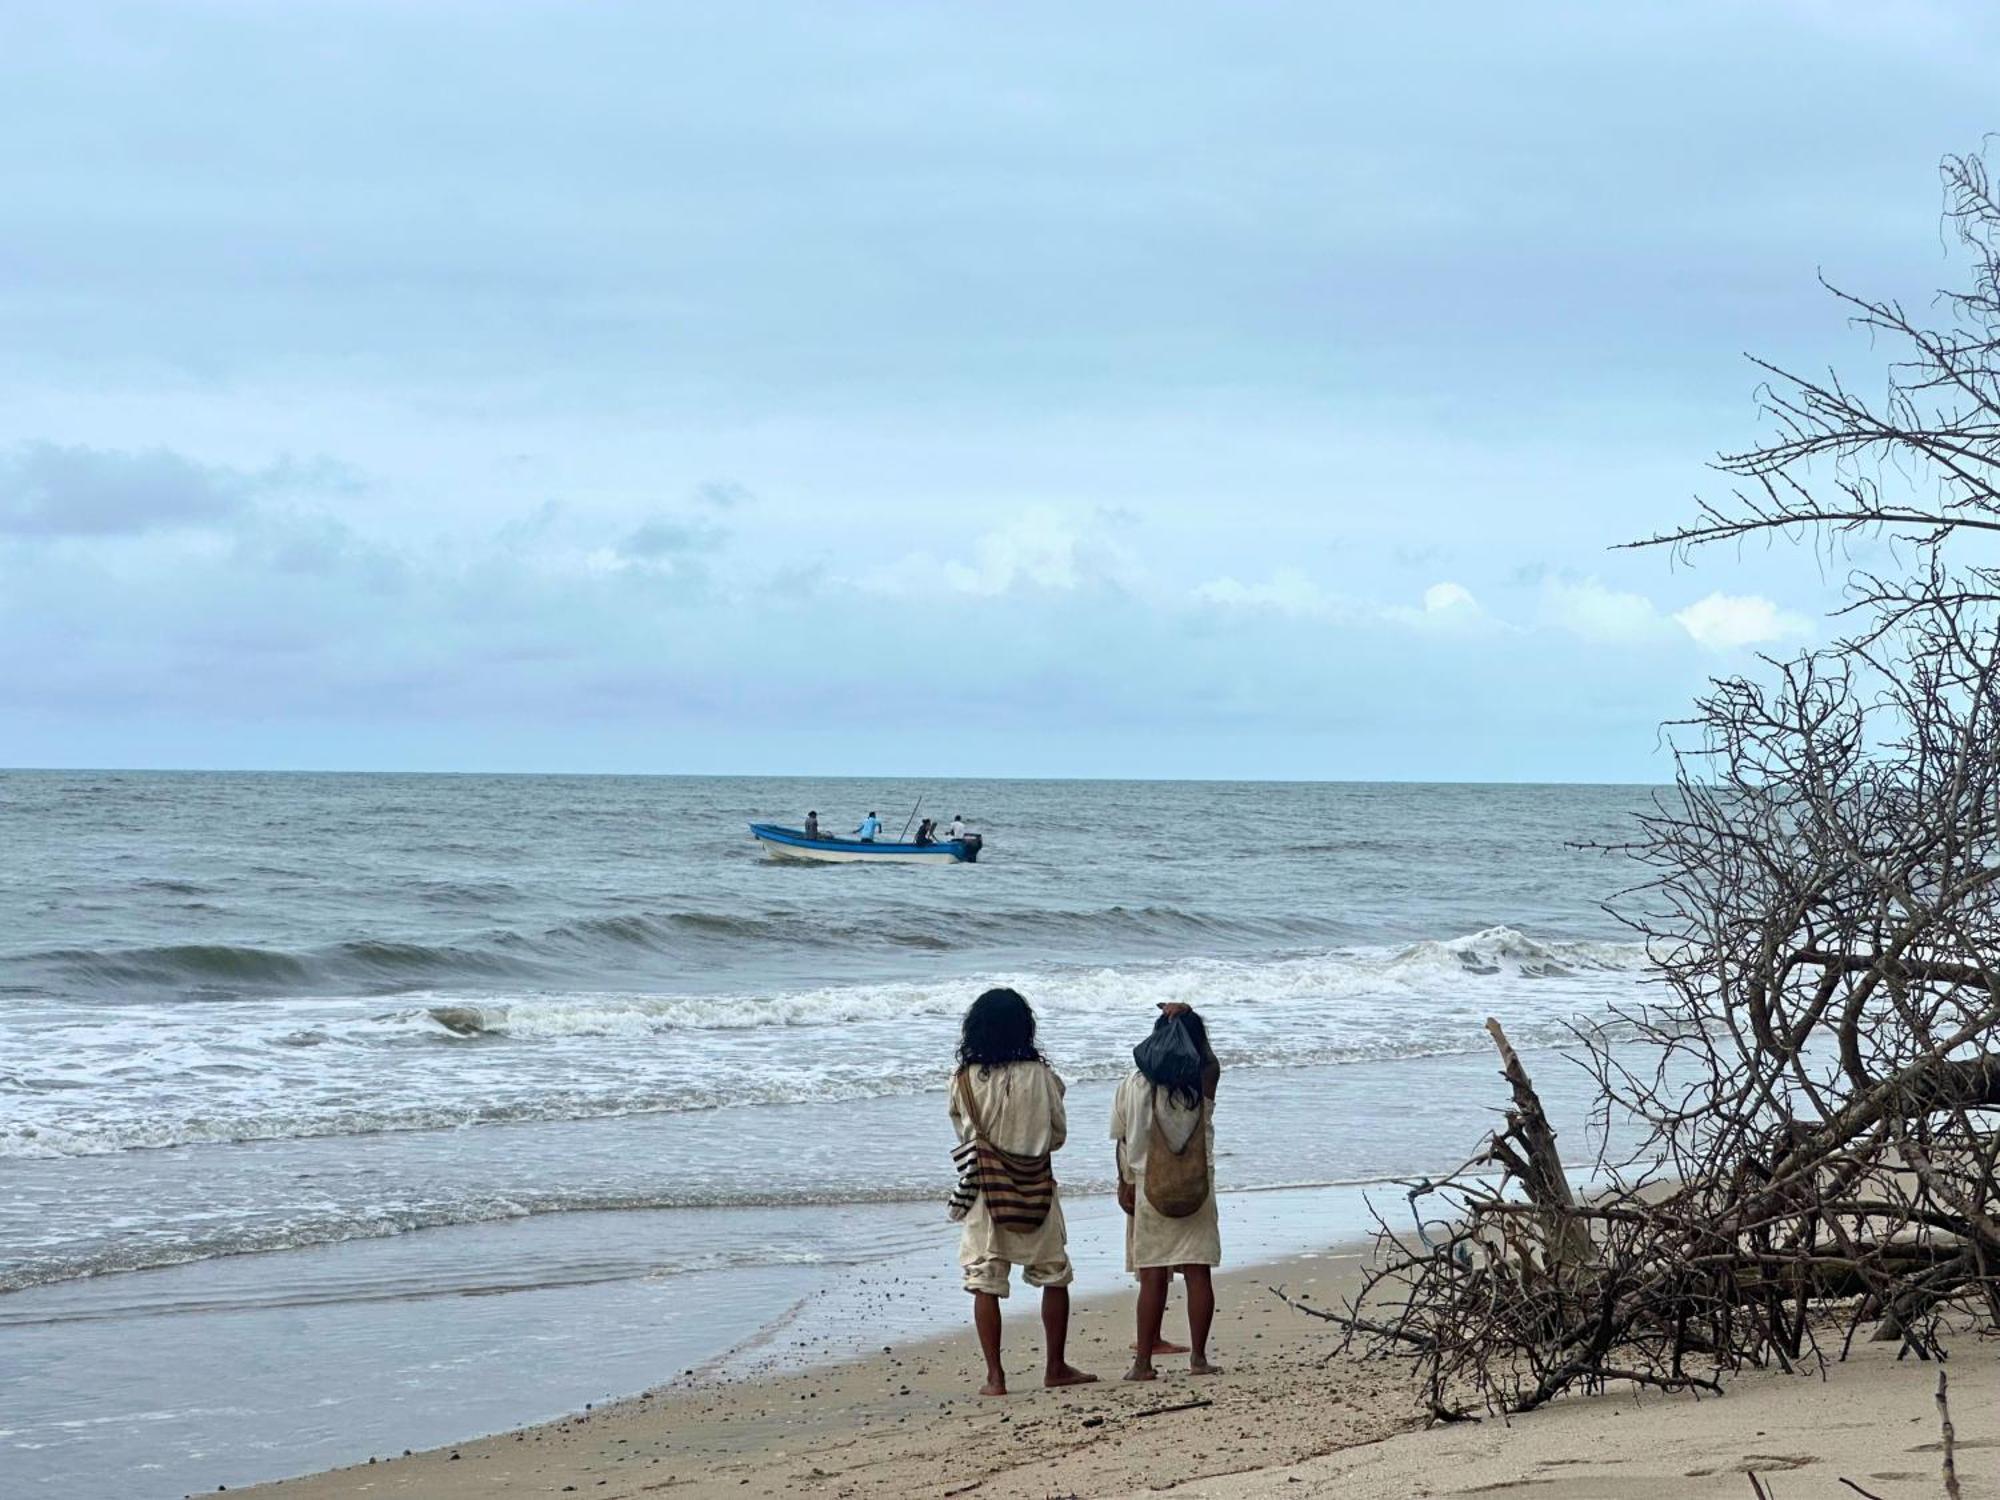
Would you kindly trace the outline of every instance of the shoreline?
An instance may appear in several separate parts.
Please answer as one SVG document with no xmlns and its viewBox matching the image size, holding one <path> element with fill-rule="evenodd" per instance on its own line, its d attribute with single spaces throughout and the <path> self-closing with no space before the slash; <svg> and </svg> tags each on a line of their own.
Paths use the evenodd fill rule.
<svg viewBox="0 0 2000 1500">
<path fill-rule="evenodd" d="M 1128 1290 L 1075 1300 L 1070 1359 L 1102 1377 L 1097 1385 L 1044 1390 L 1035 1299 L 1015 1290 L 1004 1329 L 1010 1396 L 977 1397 L 981 1364 L 970 1326 L 821 1366 L 788 1367 L 781 1346 L 712 1380 L 681 1381 L 532 1427 L 233 1491 L 272 1500 L 452 1500 L 572 1494 L 609 1500 L 909 1496 L 1019 1500 L 1176 1495 L 1195 1500 L 1362 1500 L 1527 1495 L 1536 1500 L 1743 1500 L 1753 1476 L 1785 1500 L 1853 1495 L 1846 1479 L 1883 1500 L 1934 1500 L 1941 1492 L 1935 1365 L 1896 1360 L 1893 1345 L 1864 1345 L 1820 1375 L 1749 1371 L 1727 1380 L 1724 1397 L 1621 1390 L 1560 1400 L 1537 1413 L 1431 1428 L 1401 1365 L 1332 1355 L 1333 1331 L 1279 1303 L 1271 1287 L 1332 1304 L 1354 1284 L 1366 1245 L 1355 1243 L 1217 1274 L 1218 1311 L 1211 1351 L 1224 1373 L 1193 1378 L 1181 1356 L 1163 1359 L 1155 1383 L 1123 1383 L 1136 1297 Z M 1949 1365 L 1959 1476 L 1967 1500 L 2000 1498 L 2000 1359 L 1981 1339 L 1964 1338 Z M 1169 1336 L 1185 1334 L 1184 1304 L 1178 1291 L 1168 1313 Z"/>
<path fill-rule="evenodd" d="M 941 1192 L 930 1202 L 578 1212 L 500 1220 L 34 1287 L 0 1299 L 0 1335 L 11 1357 L 0 1372 L 0 1450 L 29 1494 L 158 1497 L 214 1492 L 540 1423 L 696 1373 L 728 1378 L 844 1359 L 956 1330 L 967 1315 Z M 1303 1256 L 1366 1231 L 1374 1184 L 1224 1190 L 1224 1253 L 1237 1269 Z M 1128 1288 L 1122 1267 L 1123 1220 L 1110 1194 L 1065 1194 L 1078 1301 Z M 207 1372 L 198 1390 L 184 1379 L 190 1366 Z"/>
<path fill-rule="evenodd" d="M 980 1493 L 981 1497 L 1116 1493 L 1286 1465 L 1357 1443 L 1374 1442 L 1421 1419 L 1393 1369 L 1348 1372 L 1326 1410 L 1292 1401 L 1334 1342 L 1324 1324 L 1291 1311 L 1269 1293 L 1277 1284 L 1331 1304 L 1353 1283 L 1367 1245 L 1356 1242 L 1217 1273 L 1218 1310 L 1210 1349 L 1223 1374 L 1191 1377 L 1184 1356 L 1161 1357 L 1154 1383 L 1125 1383 L 1136 1297 L 1130 1289 L 1075 1297 L 1069 1345 L 1071 1362 L 1100 1376 L 1097 1384 L 1050 1391 L 1040 1385 L 1039 1297 L 1017 1284 L 1006 1305 L 1004 1356 L 1011 1390 L 1007 1398 L 978 1397 L 982 1366 L 968 1316 L 960 1328 L 820 1364 L 786 1338 L 801 1325 L 774 1326 L 717 1362 L 715 1375 L 681 1380 L 550 1422 L 429 1450 L 230 1491 L 293 1500 L 396 1496 L 475 1497 L 575 1493 L 608 1495 L 744 1496 Z M 1185 1339 L 1184 1295 L 1176 1290 L 1166 1323 L 1169 1336 Z M 1178 1423 L 1172 1457 L 1162 1460 L 1154 1422 Z M 807 1342 L 829 1353 L 837 1336 L 828 1329 Z"/>
</svg>

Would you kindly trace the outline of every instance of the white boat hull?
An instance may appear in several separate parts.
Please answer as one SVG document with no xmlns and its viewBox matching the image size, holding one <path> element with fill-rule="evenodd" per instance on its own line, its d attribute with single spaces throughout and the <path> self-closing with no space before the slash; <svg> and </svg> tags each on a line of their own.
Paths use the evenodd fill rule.
<svg viewBox="0 0 2000 1500">
<path fill-rule="evenodd" d="M 811 848 L 760 840 L 767 857 L 772 859 L 812 862 L 933 864 L 949 864 L 960 862 L 955 854 L 948 852 L 853 851 L 838 849 Z"/>
<path fill-rule="evenodd" d="M 749 828 L 769 858 L 796 861 L 846 863 L 951 864 L 976 862 L 983 842 L 978 835 L 923 844 L 889 840 L 867 842 L 845 838 L 808 837 L 802 830 L 773 824 L 752 823 Z"/>
</svg>

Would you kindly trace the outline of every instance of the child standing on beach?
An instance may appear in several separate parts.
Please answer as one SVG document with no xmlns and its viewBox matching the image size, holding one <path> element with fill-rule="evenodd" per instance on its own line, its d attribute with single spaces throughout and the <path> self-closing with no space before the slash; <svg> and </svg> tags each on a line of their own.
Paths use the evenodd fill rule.
<svg viewBox="0 0 2000 1500">
<path fill-rule="evenodd" d="M 995 988 L 980 995 L 964 1016 L 949 1113 L 962 1146 L 956 1155 L 966 1167 L 953 1212 L 964 1214 L 959 1256 L 966 1288 L 974 1299 L 974 1320 L 987 1370 L 982 1396 L 1007 1394 L 1001 1351 L 1000 1300 L 1010 1295 L 1010 1268 L 1019 1265 L 1026 1283 L 1042 1289 L 1042 1318 L 1046 1347 L 1045 1386 L 1054 1387 L 1088 1383 L 1098 1378 L 1070 1367 L 1065 1358 L 1073 1274 L 1067 1251 L 1066 1228 L 1049 1158 L 1067 1139 L 1063 1084 L 1035 1046 L 1036 1019 L 1026 1000 L 1013 989 Z"/>
<path fill-rule="evenodd" d="M 1155 1380 L 1154 1353 L 1165 1351 L 1160 1329 L 1172 1275 L 1181 1272 L 1188 1292 L 1192 1374 L 1220 1373 L 1208 1358 L 1207 1342 L 1216 1308 L 1210 1270 L 1220 1262 L 1219 1225 L 1213 1173 L 1213 1105 L 1221 1071 L 1199 1014 L 1184 1004 L 1163 1004 L 1151 1035 L 1134 1050 L 1135 1067 L 1114 1096 L 1110 1134 L 1116 1145 L 1120 1204 L 1126 1213 L 1126 1267 L 1140 1282 L 1134 1363 L 1127 1380 Z"/>
</svg>

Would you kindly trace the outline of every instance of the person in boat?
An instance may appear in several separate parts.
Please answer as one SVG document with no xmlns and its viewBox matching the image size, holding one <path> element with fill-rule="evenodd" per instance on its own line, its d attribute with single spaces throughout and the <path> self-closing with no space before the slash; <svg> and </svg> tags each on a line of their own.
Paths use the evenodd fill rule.
<svg viewBox="0 0 2000 1500">
<path fill-rule="evenodd" d="M 876 812 L 871 810 L 854 831 L 853 837 L 865 842 L 874 842 L 879 832 L 881 825 Z"/>
<path fill-rule="evenodd" d="M 1213 1107 L 1221 1070 L 1201 1016 L 1186 1004 L 1162 1004 L 1151 1035 L 1134 1050 L 1135 1067 L 1114 1097 L 1110 1133 L 1116 1144 L 1119 1201 L 1126 1220 L 1126 1268 L 1140 1280 L 1134 1363 L 1126 1380 L 1155 1380 L 1154 1355 L 1181 1351 L 1161 1338 L 1161 1327 L 1173 1273 L 1180 1272 L 1187 1287 L 1191 1374 L 1219 1374 L 1206 1348 L 1216 1308 L 1211 1273 L 1221 1256 L 1214 1174 Z"/>
<path fill-rule="evenodd" d="M 1098 1378 L 1068 1365 L 1065 1355 L 1073 1271 L 1067 1250 L 1065 1221 L 1050 1161 L 1066 1140 L 1065 1086 L 1035 1045 L 1036 1016 L 1024 997 L 1010 988 L 994 988 L 978 996 L 963 1018 L 948 1112 L 960 1143 L 961 1182 L 952 1200 L 953 1217 L 962 1217 L 959 1257 L 965 1289 L 973 1296 L 975 1326 L 987 1370 L 981 1396 L 998 1397 L 1008 1393 L 1001 1355 L 1001 1300 L 1009 1296 L 1011 1268 L 1021 1266 L 1026 1285 L 1040 1288 L 1046 1353 L 1044 1383 L 1049 1388 L 1088 1383 Z"/>
<path fill-rule="evenodd" d="M 806 838 L 816 840 L 821 838 L 818 816 L 816 810 L 808 812 L 803 831 Z"/>
<path fill-rule="evenodd" d="M 927 818 L 920 823 L 915 836 L 915 843 L 919 845 L 931 845 L 937 842 L 935 835 L 935 820 Z"/>
<path fill-rule="evenodd" d="M 966 830 L 963 815 L 955 815 L 948 828 L 947 837 L 951 840 L 955 841 L 963 838 Z"/>
</svg>

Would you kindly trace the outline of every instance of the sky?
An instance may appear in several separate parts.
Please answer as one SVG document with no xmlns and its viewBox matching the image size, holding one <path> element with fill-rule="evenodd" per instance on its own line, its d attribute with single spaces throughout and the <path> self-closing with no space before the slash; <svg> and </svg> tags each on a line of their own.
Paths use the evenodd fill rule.
<svg viewBox="0 0 2000 1500">
<path fill-rule="evenodd" d="M 0 765 L 1547 781 L 1660 779 L 1659 731 L 1710 678 L 1825 638 L 1840 570 L 1786 545 L 1697 557 L 1613 550 L 1727 493 L 1708 463 L 1761 433 L 1747 351 L 1880 384 L 1882 355 L 1849 329 L 1816 278 L 1921 305 L 1963 270 L 1938 228 L 1937 159 L 2000 129 L 2000 11 L 1972 4 L 863 4 L 16 0 L 0 10 Z"/>
</svg>

